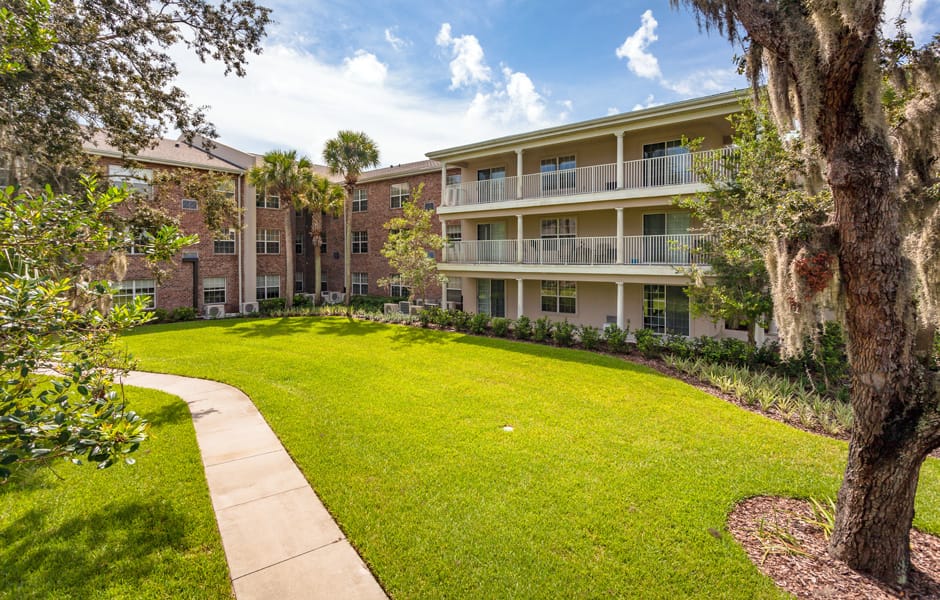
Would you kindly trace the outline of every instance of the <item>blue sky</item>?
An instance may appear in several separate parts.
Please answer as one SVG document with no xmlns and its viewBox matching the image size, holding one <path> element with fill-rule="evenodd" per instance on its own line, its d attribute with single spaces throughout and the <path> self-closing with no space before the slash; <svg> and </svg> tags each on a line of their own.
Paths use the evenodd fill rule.
<svg viewBox="0 0 940 600">
<path fill-rule="evenodd" d="M 218 65 L 205 65 L 177 48 L 174 52 L 181 70 L 179 82 L 196 105 L 206 105 L 224 143 L 259 153 L 275 148 L 294 148 L 320 162 L 323 143 L 340 129 L 364 130 L 379 144 L 382 165 L 421 160 L 425 152 L 515 133 L 743 87 L 746 82 L 735 73 L 732 59 L 736 51 L 719 34 L 699 32 L 694 16 L 686 9 L 672 10 L 666 2 L 537 2 L 487 0 L 477 2 L 261 1 L 273 9 L 274 21 L 262 55 L 251 59 L 246 79 L 224 78 Z M 939 28 L 940 1 L 911 0 L 909 27 L 920 44 Z M 890 0 L 888 12 L 899 12 L 902 0 Z"/>
</svg>

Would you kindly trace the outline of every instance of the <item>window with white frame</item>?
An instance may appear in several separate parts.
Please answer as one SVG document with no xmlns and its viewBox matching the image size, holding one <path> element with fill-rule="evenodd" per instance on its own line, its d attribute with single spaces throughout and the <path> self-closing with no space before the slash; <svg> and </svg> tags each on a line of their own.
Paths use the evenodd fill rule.
<svg viewBox="0 0 940 600">
<path fill-rule="evenodd" d="M 462 239 L 462 228 L 460 222 L 456 223 L 447 223 L 446 228 L 446 240 L 449 242 L 460 242 Z"/>
<path fill-rule="evenodd" d="M 402 285 L 401 280 L 400 274 L 397 274 L 392 277 L 392 280 L 390 286 L 390 295 L 393 297 L 407 297 L 411 294 L 408 288 Z"/>
<path fill-rule="evenodd" d="M 299 232 L 295 234 L 294 243 L 295 254 L 299 255 L 303 254 L 304 250 L 304 232 Z"/>
<path fill-rule="evenodd" d="M 256 299 L 261 300 L 280 297 L 280 275 L 258 275 L 256 279 Z"/>
<path fill-rule="evenodd" d="M 115 291 L 112 297 L 113 303 L 118 306 L 122 305 L 133 304 L 138 297 L 147 297 L 145 308 L 151 309 L 155 307 L 155 293 L 156 289 L 155 280 L 151 279 L 141 279 L 139 280 L 127 280 L 119 282 L 115 284 Z"/>
<path fill-rule="evenodd" d="M 139 231 L 131 235 L 127 248 L 127 254 L 132 255 L 142 255 L 146 253 L 148 245 L 152 243 L 152 236 L 144 231 Z"/>
<path fill-rule="evenodd" d="M 352 204 L 352 212 L 366 212 L 368 209 L 368 201 L 367 190 L 363 188 L 358 188 L 354 190 Z"/>
<path fill-rule="evenodd" d="M 259 229 L 257 232 L 256 243 L 256 254 L 280 254 L 280 230 Z"/>
<path fill-rule="evenodd" d="M 294 283 L 294 292 L 299 293 L 304 292 L 304 276 L 303 272 L 295 272 Z"/>
<path fill-rule="evenodd" d="M 325 254 L 327 251 L 327 236 L 325 231 L 320 231 L 320 250 L 321 254 Z"/>
<path fill-rule="evenodd" d="M 222 277 L 207 277 L 203 279 L 203 299 L 205 304 L 224 304 L 226 301 L 226 278 Z"/>
<path fill-rule="evenodd" d="M 576 237 L 577 231 L 577 222 L 575 217 L 561 217 L 559 218 L 549 218 L 541 220 L 541 231 L 540 235 L 542 239 L 572 238 Z"/>
<path fill-rule="evenodd" d="M 449 303 L 454 303 L 457 309 L 462 310 L 462 303 L 463 299 L 462 290 L 462 278 L 458 277 L 448 277 L 446 285 L 446 301 Z"/>
<path fill-rule="evenodd" d="M 368 231 L 352 231 L 352 254 L 363 254 L 368 253 Z"/>
<path fill-rule="evenodd" d="M 667 334 L 689 336 L 690 322 L 689 300 L 682 286 L 644 285 L 644 327 L 652 330 L 658 334 Z"/>
<path fill-rule="evenodd" d="M 234 255 L 236 252 L 236 233 L 234 229 L 229 229 L 227 233 L 218 236 L 213 238 L 213 250 L 214 254 L 225 255 Z"/>
<path fill-rule="evenodd" d="M 461 183 L 461 173 L 448 173 L 446 176 L 446 185 L 455 185 Z"/>
<path fill-rule="evenodd" d="M 575 177 L 576 159 L 574 155 L 562 156 L 542 159 L 540 162 L 541 186 L 543 191 L 562 190 L 570 189 L 575 187 Z"/>
<path fill-rule="evenodd" d="M 198 210 L 198 200 L 191 198 L 181 198 L 181 206 L 182 210 L 193 211 Z"/>
<path fill-rule="evenodd" d="M 228 199 L 234 203 L 236 199 L 236 184 L 234 179 L 228 178 L 221 182 L 217 190 L 225 195 Z"/>
<path fill-rule="evenodd" d="M 541 283 L 541 311 L 566 314 L 575 314 L 577 307 L 577 284 L 573 281 L 565 281 L 543 280 Z"/>
<path fill-rule="evenodd" d="M 368 295 L 368 273 L 354 273 L 351 274 L 352 278 L 352 286 L 351 295 Z"/>
<path fill-rule="evenodd" d="M 274 190 L 268 189 L 264 191 L 256 194 L 256 206 L 260 208 L 265 208 L 276 209 L 280 208 L 280 201 L 279 194 Z"/>
<path fill-rule="evenodd" d="M 396 184 L 391 184 L 390 204 L 390 208 L 395 209 L 401 208 L 403 204 L 410 200 L 410 184 L 407 182 L 404 183 Z"/>
<path fill-rule="evenodd" d="M 116 165 L 108 165 L 108 178 L 111 185 L 116 187 L 125 186 L 132 192 L 148 198 L 152 197 L 152 189 L 153 169 L 135 169 L 123 167 Z"/>
</svg>

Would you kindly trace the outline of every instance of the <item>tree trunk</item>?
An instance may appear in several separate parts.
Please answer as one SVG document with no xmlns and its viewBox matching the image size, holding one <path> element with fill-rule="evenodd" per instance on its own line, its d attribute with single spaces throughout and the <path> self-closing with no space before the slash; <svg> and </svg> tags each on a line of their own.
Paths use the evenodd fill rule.
<svg viewBox="0 0 940 600">
<path fill-rule="evenodd" d="M 290 309 L 293 303 L 294 287 L 294 254 L 295 256 L 294 241 L 295 220 L 293 204 L 288 197 L 288 209 L 286 212 L 286 227 L 285 227 L 287 239 L 285 244 L 286 256 L 286 260 L 287 280 L 285 284 L 285 306 Z"/>
<path fill-rule="evenodd" d="M 351 204 L 352 186 L 346 188 L 346 196 L 344 200 L 344 273 L 345 298 L 345 304 L 348 312 L 351 302 Z"/>
<path fill-rule="evenodd" d="M 935 442 L 934 408 L 928 406 L 929 386 L 925 384 L 923 367 L 917 363 L 913 352 L 917 322 L 907 263 L 902 254 L 899 221 L 899 195 L 893 156 L 887 137 L 864 121 L 853 105 L 842 108 L 838 124 L 825 121 L 822 131 L 828 142 L 824 150 L 828 165 L 827 178 L 833 194 L 839 237 L 839 259 L 846 306 L 845 322 L 852 375 L 851 393 L 854 421 L 845 476 L 839 493 L 835 525 L 829 548 L 831 554 L 854 568 L 892 585 L 904 585 L 910 568 L 909 534 L 914 514 L 914 503 L 920 466 Z"/>
<path fill-rule="evenodd" d="M 311 222 L 311 229 L 310 233 L 314 256 L 314 306 L 318 306 L 322 303 L 321 288 L 322 287 L 321 258 L 322 213 L 318 211 L 311 211 Z"/>
</svg>

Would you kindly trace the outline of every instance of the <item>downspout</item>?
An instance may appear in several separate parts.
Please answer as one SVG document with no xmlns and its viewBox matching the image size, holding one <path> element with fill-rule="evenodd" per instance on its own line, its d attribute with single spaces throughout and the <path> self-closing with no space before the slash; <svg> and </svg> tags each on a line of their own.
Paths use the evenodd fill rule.
<svg viewBox="0 0 940 600">
<path fill-rule="evenodd" d="M 198 287 L 199 265 L 199 261 L 198 256 L 184 256 L 181 262 L 188 263 L 192 263 L 192 278 L 193 282 L 192 289 L 192 308 L 198 312 Z"/>
<path fill-rule="evenodd" d="M 236 247 L 238 255 L 237 257 L 239 301 L 237 312 L 241 312 L 244 305 L 243 261 L 245 254 L 242 244 L 242 214 L 244 197 L 242 193 L 242 175 L 238 175 L 237 198 L 237 205 L 238 209 L 236 235 Z"/>
</svg>

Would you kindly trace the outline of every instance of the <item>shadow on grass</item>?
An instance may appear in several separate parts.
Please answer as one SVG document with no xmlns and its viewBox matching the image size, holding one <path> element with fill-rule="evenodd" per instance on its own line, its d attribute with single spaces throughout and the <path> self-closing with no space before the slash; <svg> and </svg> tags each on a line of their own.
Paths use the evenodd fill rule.
<svg viewBox="0 0 940 600">
<path fill-rule="evenodd" d="M 174 424 L 183 422 L 191 419 L 190 411 L 187 405 L 183 401 L 178 401 L 164 404 L 159 408 L 151 410 L 137 412 L 153 426 L 158 427 L 168 424 Z M 135 410 L 134 399 L 132 395 L 128 402 L 128 409 Z"/>
<path fill-rule="evenodd" d="M 67 590 L 72 597 L 94 597 L 111 588 L 115 582 L 132 582 L 141 580 L 166 560 L 161 554 L 164 550 L 185 551 L 186 521 L 184 516 L 158 499 L 124 504 L 114 503 L 92 506 L 82 515 L 50 527 L 44 512 L 34 508 L 15 521 L 0 528 L 0 574 L 0 596 L 47 598 Z"/>
</svg>

